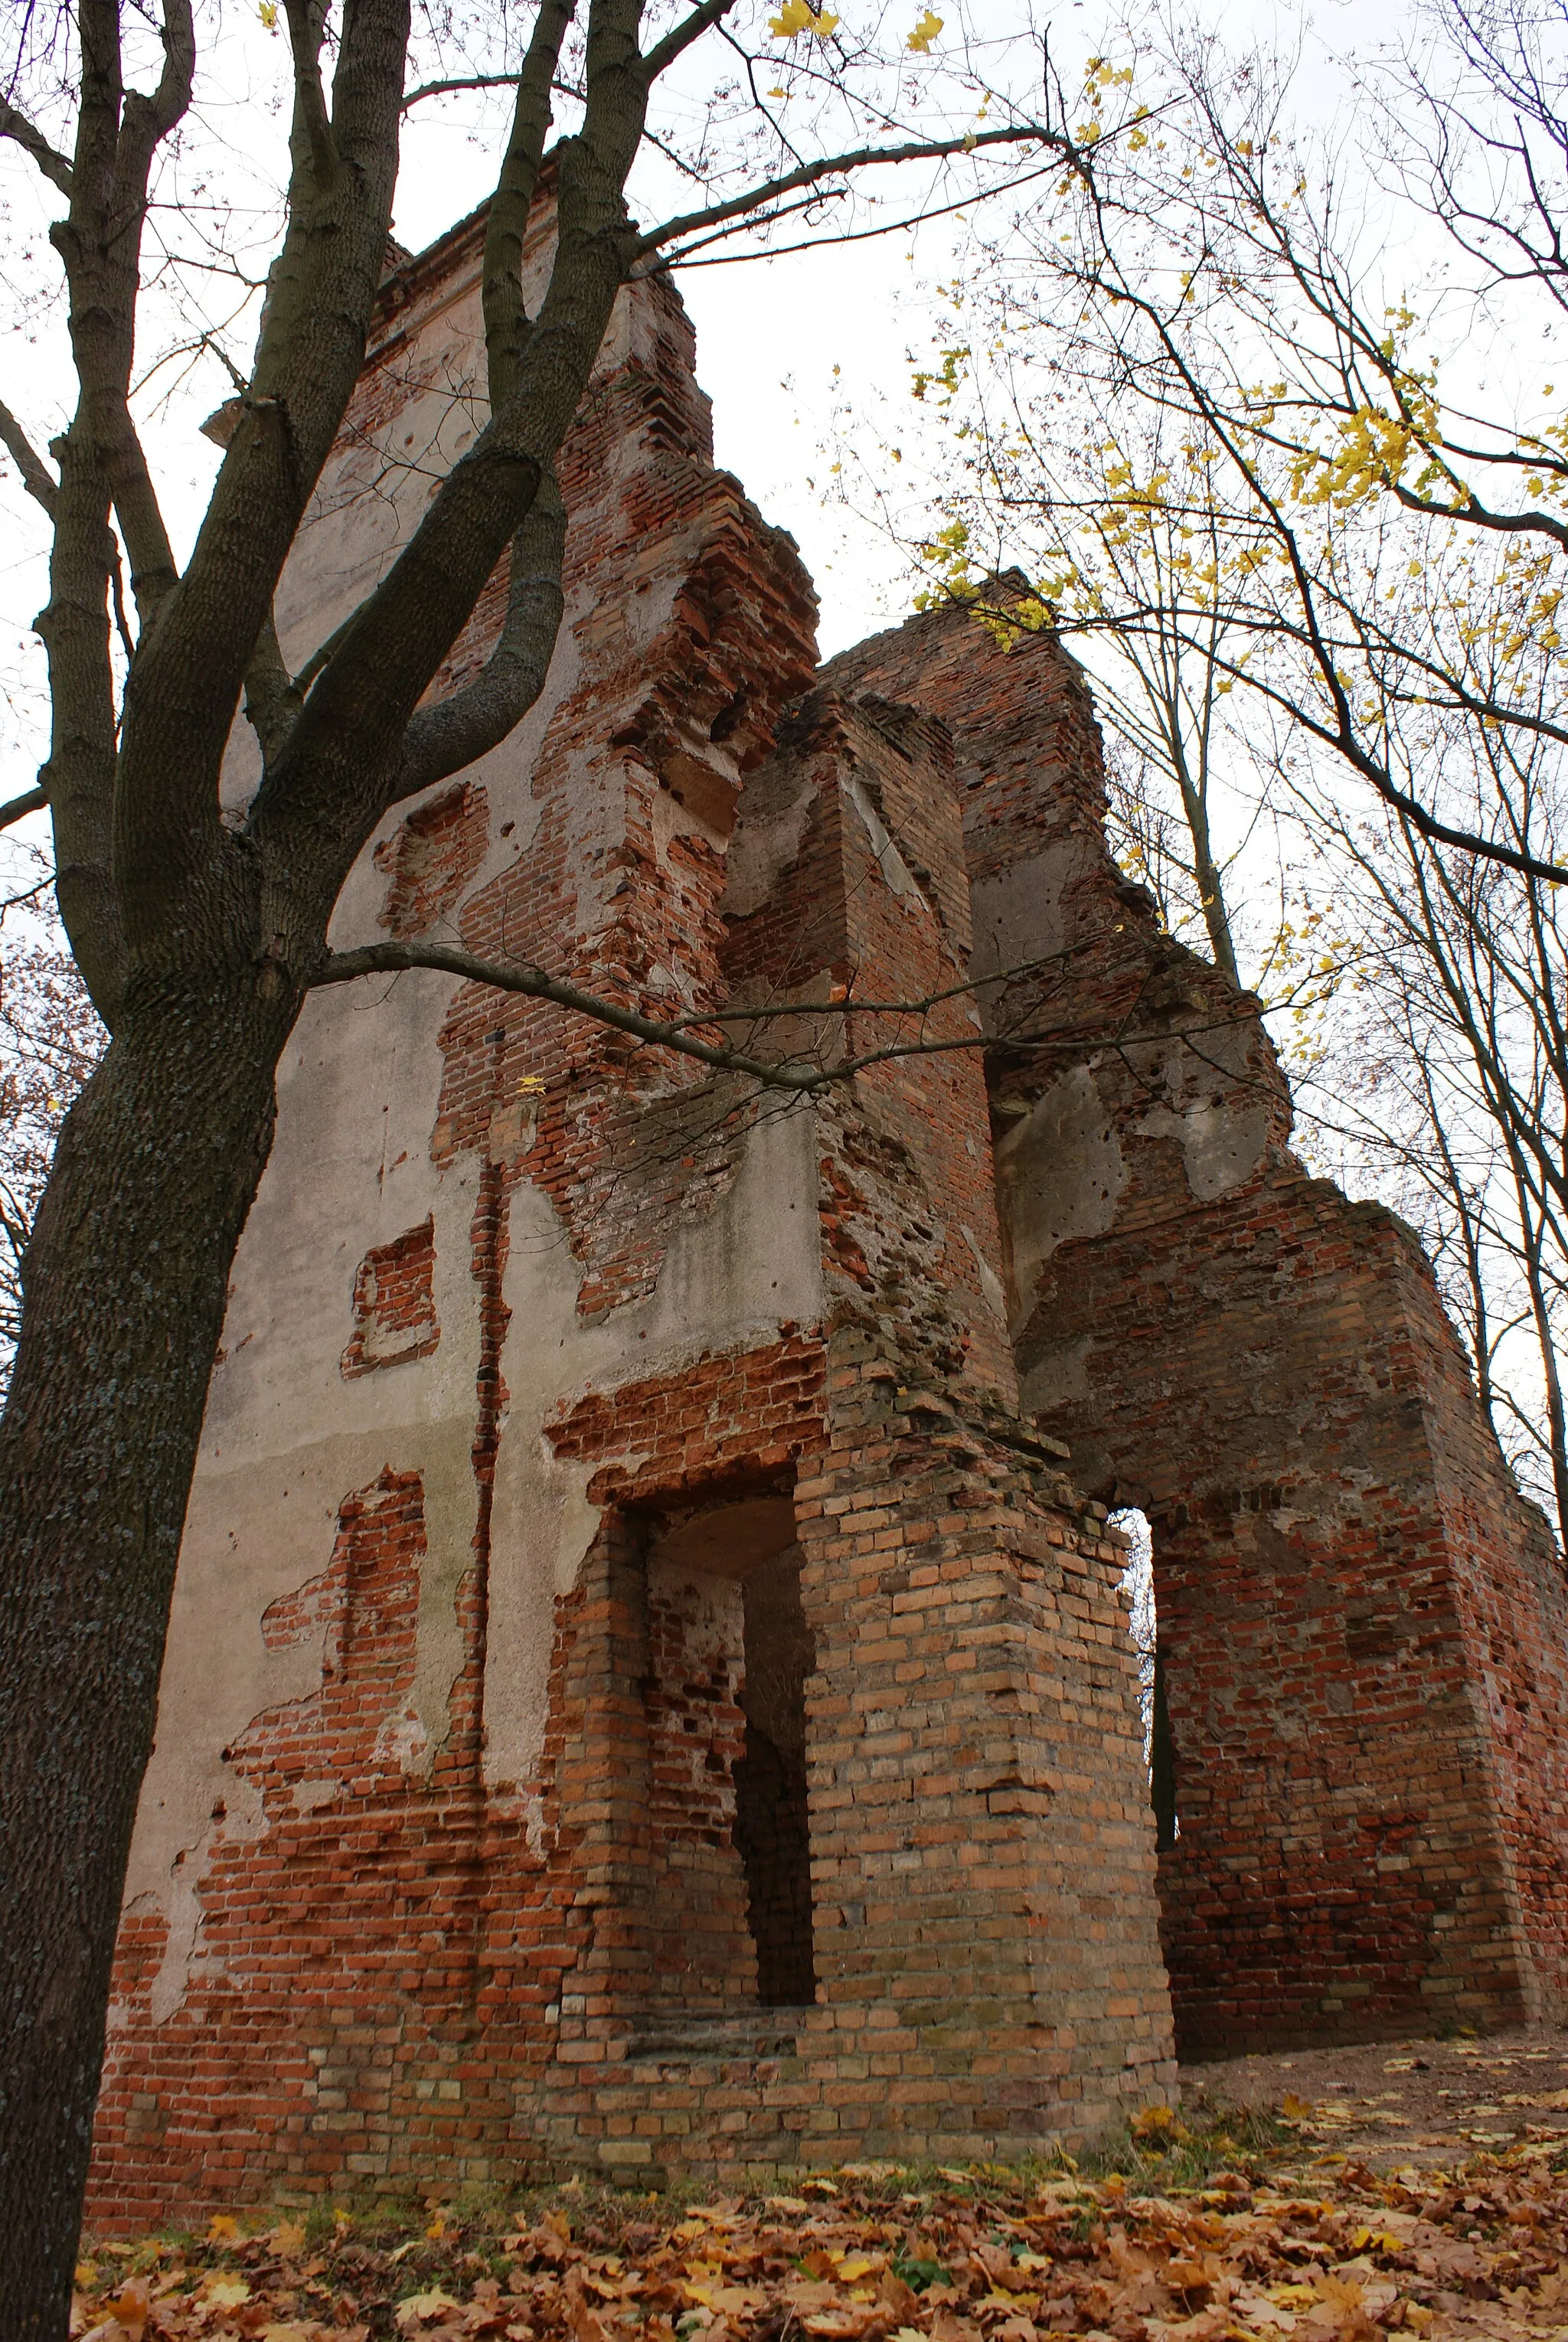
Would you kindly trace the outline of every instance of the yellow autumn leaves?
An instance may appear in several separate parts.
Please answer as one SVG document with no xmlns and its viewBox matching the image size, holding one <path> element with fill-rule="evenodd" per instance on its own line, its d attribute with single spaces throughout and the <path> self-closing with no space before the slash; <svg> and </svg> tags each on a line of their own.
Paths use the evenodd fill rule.
<svg viewBox="0 0 1568 2342">
<path fill-rule="evenodd" d="M 814 10 L 804 0 L 786 0 L 778 15 L 768 19 L 769 31 L 778 39 L 794 39 L 808 33 L 824 38 L 836 27 L 841 19 L 828 9 Z"/>
<path fill-rule="evenodd" d="M 840 21 L 839 15 L 826 7 L 814 8 L 807 0 L 784 0 L 781 9 L 767 20 L 769 32 L 775 39 L 793 40 L 810 35 L 823 39 L 834 31 Z M 945 21 L 928 6 L 920 15 L 906 39 L 906 48 L 914 54 L 928 55 Z M 264 28 L 275 35 L 279 21 L 278 0 L 258 0 L 257 15 Z M 770 91 L 769 95 L 780 95 L 783 92 Z"/>
<path fill-rule="evenodd" d="M 824 38 L 835 30 L 841 19 L 829 8 L 814 8 L 807 0 L 785 0 L 777 14 L 768 18 L 768 30 L 774 38 L 790 41 L 808 35 Z M 906 40 L 907 50 L 920 55 L 929 54 L 934 40 L 944 29 L 944 20 L 928 6 L 921 13 Z M 269 34 L 278 30 L 278 0 L 258 0 L 258 18 Z"/>
<path fill-rule="evenodd" d="M 768 31 L 777 39 L 794 40 L 807 35 L 824 38 L 836 28 L 841 18 L 828 8 L 814 9 L 807 0 L 786 0 L 777 14 L 768 18 Z M 927 6 L 906 38 L 907 50 L 923 55 L 930 53 L 934 41 L 944 28 L 944 20 Z"/>
</svg>

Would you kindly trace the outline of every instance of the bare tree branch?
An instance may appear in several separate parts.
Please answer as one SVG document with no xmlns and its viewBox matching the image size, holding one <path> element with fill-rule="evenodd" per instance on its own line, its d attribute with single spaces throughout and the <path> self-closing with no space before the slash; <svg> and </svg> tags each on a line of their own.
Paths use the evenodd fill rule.
<svg viewBox="0 0 1568 2342">
<path fill-rule="evenodd" d="M 650 1018 L 588 993 L 534 966 L 492 962 L 460 948 L 434 944 L 387 943 L 332 954 L 312 981 L 315 988 L 379 974 L 399 974 L 421 967 L 444 973 L 492 988 L 550 1002 L 644 1042 L 664 1047 L 713 1068 L 745 1074 L 769 1086 L 805 1093 L 822 1089 L 840 1075 L 824 1069 L 763 1061 L 743 1052 L 701 1041 L 679 1024 Z"/>
<path fill-rule="evenodd" d="M 897 147 L 863 147 L 800 165 L 796 170 L 759 185 L 724 203 L 672 219 L 641 238 L 638 255 L 654 252 L 675 239 L 754 211 L 785 195 L 844 172 L 882 165 L 943 158 L 984 148 L 1035 142 L 1065 153 L 1069 143 L 1044 127 L 1036 125 L 994 130 L 946 140 L 906 143 Z"/>
<path fill-rule="evenodd" d="M 11 410 L 0 401 L 0 442 L 15 463 L 25 487 L 52 517 L 55 512 L 58 483 L 31 445 Z"/>
<path fill-rule="evenodd" d="M 341 838 L 342 862 L 332 875 L 333 890 L 391 797 L 414 710 L 508 545 L 526 521 L 569 428 L 638 244 L 623 193 L 642 135 L 647 97 L 636 43 L 638 0 L 593 0 L 586 45 L 586 101 L 582 129 L 558 149 L 557 237 L 550 280 L 535 325 L 521 337 L 514 379 L 473 446 L 450 468 L 413 535 L 330 653 L 283 754 L 253 803 L 247 830 L 287 868 L 295 836 L 307 835 L 317 864 L 324 833 Z M 514 690 L 523 674 L 515 629 L 502 670 Z M 536 108 L 540 95 L 532 85 L 520 95 Z"/>
<path fill-rule="evenodd" d="M 31 156 L 42 173 L 68 198 L 73 189 L 72 165 L 14 105 L 0 98 L 0 137 L 8 137 Z"/>
<path fill-rule="evenodd" d="M 399 802 L 471 764 L 508 736 L 544 688 L 564 606 L 560 576 L 567 519 L 553 470 L 545 475 L 531 509 L 513 540 L 508 606 L 499 638 L 481 674 L 468 686 L 444 700 L 414 711 L 405 732 L 403 754 L 390 798 Z"/>
<path fill-rule="evenodd" d="M 552 120 L 551 97 L 561 45 L 574 12 L 575 0 L 542 0 L 518 82 L 511 130 L 487 217 L 482 268 L 482 299 L 485 333 L 488 396 L 493 412 L 512 395 L 529 326 L 521 287 L 522 255 L 545 141 Z"/>
<path fill-rule="evenodd" d="M 203 884 L 215 858 L 233 849 L 205 778 L 221 750 L 303 510 L 331 445 L 363 357 L 366 328 L 383 269 L 394 177 L 407 0 L 364 0 L 344 18 L 336 52 L 332 115 L 335 146 L 361 159 L 318 185 L 304 95 L 296 86 L 287 230 L 273 268 L 249 395 L 232 436 L 190 560 L 149 638 L 145 633 L 126 689 L 124 742 L 125 781 L 119 859 L 124 881 L 151 907 L 170 905 L 188 881 Z M 166 729 L 165 753 L 150 756 L 137 747 L 145 708 Z M 178 679 L 199 665 L 203 689 L 192 694 Z"/>
<path fill-rule="evenodd" d="M 329 119 L 320 71 L 320 53 L 325 13 L 320 0 L 284 0 L 295 71 L 296 116 L 308 141 L 314 175 L 318 190 L 324 191 L 331 185 L 339 169 L 339 158 Z"/>
<path fill-rule="evenodd" d="M 518 72 L 499 74 L 483 74 L 442 79 L 421 85 L 403 97 L 400 109 L 404 112 L 425 98 L 463 92 L 515 85 L 522 76 Z"/>
<path fill-rule="evenodd" d="M 83 0 L 78 15 L 80 90 L 67 219 L 54 231 L 72 295 L 69 321 L 79 395 L 70 428 L 53 446 L 59 464 L 47 601 L 37 623 L 48 658 L 52 722 L 50 752 L 40 776 L 52 811 L 59 905 L 76 961 L 94 1003 L 109 1024 L 124 968 L 124 926 L 112 869 L 116 732 L 107 609 L 117 550 L 110 523 L 112 491 L 104 461 L 104 435 L 113 432 L 128 375 L 134 278 L 129 287 L 115 272 L 109 256 L 123 96 L 118 13 L 113 0 Z"/>
<path fill-rule="evenodd" d="M 806 1063 L 798 1056 L 766 1059 L 726 1045 L 702 1041 L 692 1026 L 791 1018 L 847 1024 L 856 1017 L 886 1016 L 922 1026 L 933 1008 L 1070 959 L 1084 947 L 1083 943 L 990 976 L 973 978 L 919 999 L 893 1004 L 858 1002 L 849 996 L 835 1001 L 716 1010 L 710 1020 L 696 1014 L 673 1020 L 652 1018 L 584 990 L 531 964 L 494 962 L 458 946 L 434 943 L 387 942 L 329 955 L 310 980 L 312 988 L 425 969 L 517 996 L 546 1001 L 648 1045 L 671 1050 L 717 1071 L 738 1072 L 766 1086 L 803 1095 L 821 1093 L 875 1066 L 912 1057 L 1000 1049 L 1081 1053 L 1085 1042 L 1082 1030 L 1021 1030 L 998 1036 L 975 1029 L 963 1034 L 894 1039 L 863 1051 L 843 1054 L 831 1063 Z M 1153 1039 L 1163 1048 L 1177 1037 L 1195 1048 L 1206 1035 L 1255 1023 L 1256 1006 L 1244 995 L 1235 1006 L 1190 1026 L 1174 1027 L 1162 1021 Z M 1134 1027 L 1147 985 L 1147 975 L 1114 1030 L 1094 1036 L 1100 1045 L 1123 1052 L 1148 1046 Z M 1249 1087 L 1252 1079 L 1214 1059 L 1206 1059 L 1229 1083 Z M 1152 952 L 1149 974 L 1162 955 Z"/>
<path fill-rule="evenodd" d="M 644 67 L 650 85 L 707 30 L 720 22 L 736 5 L 736 0 L 701 0 L 701 4 L 673 27 L 646 55 Z"/>
<path fill-rule="evenodd" d="M 245 676 L 244 711 L 256 736 L 265 766 L 272 763 L 281 749 L 304 703 L 301 691 L 291 677 L 283 656 L 273 616 L 269 614 L 260 634 Z"/>
<path fill-rule="evenodd" d="M 27 816 L 46 807 L 48 801 L 45 790 L 41 786 L 35 786 L 0 806 L 0 830 L 4 830 Z"/>
<path fill-rule="evenodd" d="M 190 0 L 164 0 L 165 65 L 152 96 L 131 91 L 125 96 L 115 164 L 115 219 L 131 226 L 121 266 L 134 266 L 140 251 L 151 168 L 157 147 L 179 124 L 188 108 L 194 86 L 195 44 Z M 117 517 L 130 560 L 132 591 L 144 628 L 175 582 L 177 568 L 144 451 L 128 407 L 136 287 L 133 280 L 127 292 L 123 375 L 108 450 L 108 472 Z"/>
</svg>

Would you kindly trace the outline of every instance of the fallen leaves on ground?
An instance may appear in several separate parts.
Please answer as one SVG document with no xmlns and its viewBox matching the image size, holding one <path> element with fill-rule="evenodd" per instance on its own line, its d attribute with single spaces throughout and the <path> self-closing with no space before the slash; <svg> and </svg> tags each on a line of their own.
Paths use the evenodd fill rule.
<svg viewBox="0 0 1568 2342">
<path fill-rule="evenodd" d="M 1174 2117 L 1154 2110 L 1130 2127 L 1126 2172 L 1090 2178 L 1064 2161 L 1031 2171 L 854 2166 L 793 2182 L 798 2190 L 689 2201 L 572 2186 L 523 2197 L 507 2211 L 432 2198 L 395 2217 L 385 2211 L 216 2215 L 203 2236 L 97 2243 L 82 2267 L 71 2334 L 80 2342 L 1370 2342 L 1396 2332 L 1422 2337 L 1540 2336 L 1568 2342 L 1568 2173 L 1546 2147 L 1475 2159 L 1462 2171 L 1382 2173 L 1334 2157 L 1289 2171 L 1261 2163 L 1209 2171 L 1196 2188 L 1151 2193 L 1146 2166 L 1191 2137 Z"/>
</svg>

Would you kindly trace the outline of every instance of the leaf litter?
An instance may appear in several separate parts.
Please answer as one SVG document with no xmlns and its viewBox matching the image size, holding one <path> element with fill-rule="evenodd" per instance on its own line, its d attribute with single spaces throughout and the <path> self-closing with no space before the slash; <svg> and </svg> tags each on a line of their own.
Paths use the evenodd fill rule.
<svg viewBox="0 0 1568 2342">
<path fill-rule="evenodd" d="M 1568 2154 L 1547 2143 L 1473 2157 L 1455 2169 L 1374 2170 L 1363 2161 L 1318 2151 L 1320 2109 L 1293 2100 L 1284 2115 L 1152 2107 L 1077 2164 L 1064 2155 L 1024 2167 L 852 2165 L 747 2195 L 634 2194 L 574 2183 L 488 2204 L 433 2197 L 414 2207 L 217 2214 L 204 2232 L 93 2244 L 79 2268 L 73 2342 L 1377 2342 L 1381 2336 L 1568 2338 Z"/>
</svg>

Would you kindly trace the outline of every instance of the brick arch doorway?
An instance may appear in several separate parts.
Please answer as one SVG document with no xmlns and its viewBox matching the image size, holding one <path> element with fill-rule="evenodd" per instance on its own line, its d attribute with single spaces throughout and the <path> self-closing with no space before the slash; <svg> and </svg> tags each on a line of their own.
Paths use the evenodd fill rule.
<svg viewBox="0 0 1568 2342">
<path fill-rule="evenodd" d="M 1529 2014 L 1528 1983 L 1509 1937 L 1509 1896 L 1493 1801 L 1483 1769 L 1453 1603 L 1426 1526 L 1400 1507 L 1333 1506 L 1328 1487 L 1303 1476 L 1291 1483 L 1213 1488 L 1183 1499 L 1122 1477 L 1101 1486 L 1114 1516 L 1134 1505 L 1148 1516 L 1157 1672 L 1150 1679 L 1149 1756 L 1163 1947 L 1181 2056 L 1188 2058 L 1405 2035 L 1452 2023 L 1518 2022 Z"/>
</svg>

